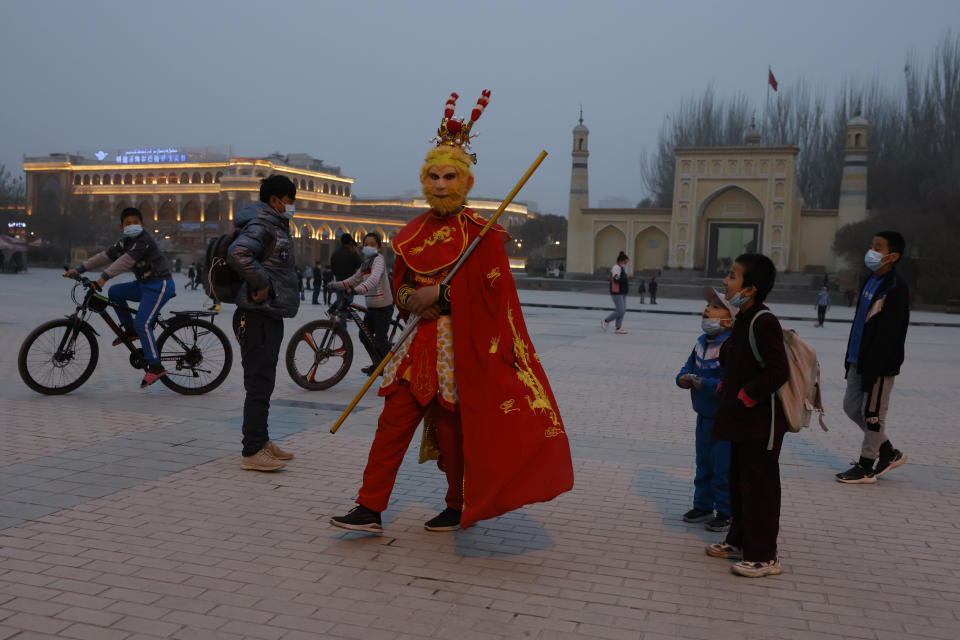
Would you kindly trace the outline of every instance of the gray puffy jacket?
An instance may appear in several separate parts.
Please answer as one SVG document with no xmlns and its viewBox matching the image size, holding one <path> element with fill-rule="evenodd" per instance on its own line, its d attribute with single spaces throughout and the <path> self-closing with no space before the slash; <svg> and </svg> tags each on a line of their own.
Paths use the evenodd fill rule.
<svg viewBox="0 0 960 640">
<path fill-rule="evenodd" d="M 227 262 L 245 280 L 235 301 L 239 309 L 255 309 L 276 317 L 294 317 L 298 311 L 300 300 L 298 281 L 293 256 L 293 248 L 288 222 L 266 203 L 254 202 L 241 209 L 234 218 L 235 226 L 243 231 L 227 250 Z M 270 287 L 267 301 L 263 303 L 254 303 L 251 298 L 252 292 Z M 271 236 L 276 239 L 273 251 L 267 256 L 260 258 L 265 246 L 269 245 Z"/>
</svg>

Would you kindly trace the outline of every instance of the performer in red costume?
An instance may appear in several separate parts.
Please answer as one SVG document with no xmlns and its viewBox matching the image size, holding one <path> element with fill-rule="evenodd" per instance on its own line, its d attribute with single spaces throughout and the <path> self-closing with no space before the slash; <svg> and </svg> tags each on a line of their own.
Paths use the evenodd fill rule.
<svg viewBox="0 0 960 640">
<path fill-rule="evenodd" d="M 402 312 L 421 316 L 414 334 L 402 345 L 386 368 L 379 394 L 386 397 L 354 510 L 331 520 L 332 525 L 353 530 L 382 533 L 381 511 L 386 510 L 400 464 L 421 419 L 425 422 L 420 462 L 435 458 L 447 477 L 446 509 L 425 524 L 428 531 L 446 531 L 462 528 L 531 503 L 547 501 L 572 488 L 573 474 L 569 444 L 553 393 L 527 333 L 504 245 L 511 238 L 502 227 L 494 225 L 446 286 L 442 281 L 487 222 L 464 204 L 474 181 L 470 165 L 476 162 L 475 154 L 468 154 L 470 130 L 489 101 L 490 91 L 484 91 L 467 124 L 453 117 L 457 94 L 448 100 L 438 134 L 438 145 L 428 153 L 420 175 L 424 195 L 432 208 L 406 225 L 393 240 L 395 299 Z"/>
</svg>

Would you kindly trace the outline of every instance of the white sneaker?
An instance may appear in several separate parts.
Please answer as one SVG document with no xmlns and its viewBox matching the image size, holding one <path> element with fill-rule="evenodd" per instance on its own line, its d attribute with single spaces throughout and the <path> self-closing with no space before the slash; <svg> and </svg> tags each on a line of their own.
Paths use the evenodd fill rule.
<svg viewBox="0 0 960 640">
<path fill-rule="evenodd" d="M 628 331 L 625 330 L 621 328 L 619 328 L 615 330 L 616 335 L 617 334 L 628 334 Z"/>
<path fill-rule="evenodd" d="M 771 561 L 761 562 L 739 561 L 731 566 L 731 572 L 740 576 L 755 578 L 781 574 L 782 568 L 778 558 Z"/>
<path fill-rule="evenodd" d="M 601 327 L 604 332 L 606 332 L 609 324 L 605 319 L 601 319 Z"/>
</svg>

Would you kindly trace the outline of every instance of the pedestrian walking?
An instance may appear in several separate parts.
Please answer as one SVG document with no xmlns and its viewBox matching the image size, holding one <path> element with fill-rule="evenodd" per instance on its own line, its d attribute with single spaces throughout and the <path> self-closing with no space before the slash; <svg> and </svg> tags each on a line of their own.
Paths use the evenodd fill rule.
<svg viewBox="0 0 960 640">
<path fill-rule="evenodd" d="M 648 288 L 650 296 L 650 304 L 657 304 L 656 299 L 659 285 L 655 277 L 651 277 Z"/>
<path fill-rule="evenodd" d="M 615 333 L 624 334 L 629 333 L 621 327 L 626 310 L 626 301 L 628 290 L 628 277 L 626 268 L 629 258 L 622 250 L 618 255 L 616 263 L 611 269 L 609 289 L 615 308 L 608 316 L 601 320 L 601 328 L 605 333 L 610 322 L 615 320 Z"/>
<path fill-rule="evenodd" d="M 881 231 L 873 238 L 871 248 L 865 255 L 865 264 L 873 273 L 863 284 L 848 341 L 845 360 L 847 385 L 843 403 L 844 412 L 864 432 L 859 461 L 850 469 L 836 475 L 837 481 L 848 484 L 873 484 L 879 478 L 907 461 L 907 456 L 893 446 L 886 434 L 886 421 L 892 388 L 904 359 L 904 345 L 909 323 L 909 293 L 907 284 L 894 268 L 905 250 L 905 239 L 897 231 Z"/>
<path fill-rule="evenodd" d="M 319 304 L 318 299 L 321 293 L 322 289 L 325 289 L 325 284 L 322 280 L 322 274 L 323 270 L 321 262 L 317 260 L 312 268 L 313 283 L 312 300 L 312 304 L 315 305 Z"/>
<path fill-rule="evenodd" d="M 645 281 L 641 279 L 638 286 L 638 291 L 640 299 L 640 303 L 643 304 L 645 303 L 646 286 Z"/>
<path fill-rule="evenodd" d="M 817 312 L 817 327 L 823 327 L 824 322 L 827 310 L 831 307 L 831 299 L 826 286 L 823 286 L 817 296 L 815 304 Z"/>
</svg>

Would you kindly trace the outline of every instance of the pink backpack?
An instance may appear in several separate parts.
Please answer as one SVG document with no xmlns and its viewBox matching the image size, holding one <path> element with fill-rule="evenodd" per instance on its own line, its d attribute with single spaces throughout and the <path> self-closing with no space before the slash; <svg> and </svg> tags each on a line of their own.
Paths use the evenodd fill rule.
<svg viewBox="0 0 960 640">
<path fill-rule="evenodd" d="M 770 436 L 767 449 L 772 450 L 775 435 L 774 431 L 775 399 L 779 397 L 790 432 L 797 432 L 809 426 L 814 412 L 818 413 L 819 423 L 824 432 L 828 430 L 823 420 L 824 412 L 821 395 L 820 382 L 820 368 L 815 349 L 800 339 L 796 331 L 792 329 L 783 329 L 783 337 L 789 368 L 789 377 L 782 387 L 771 395 L 771 423 Z M 750 345 L 756 360 L 763 367 L 764 363 L 757 347 L 754 331 L 754 324 L 757 318 L 764 314 L 770 314 L 770 310 L 760 310 L 752 318 L 748 333 Z"/>
</svg>

